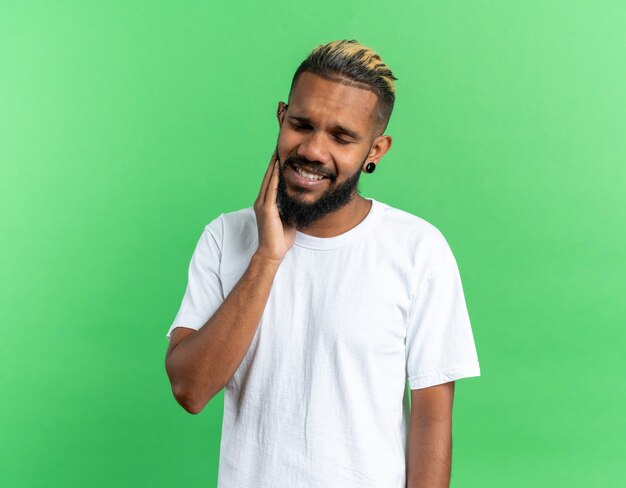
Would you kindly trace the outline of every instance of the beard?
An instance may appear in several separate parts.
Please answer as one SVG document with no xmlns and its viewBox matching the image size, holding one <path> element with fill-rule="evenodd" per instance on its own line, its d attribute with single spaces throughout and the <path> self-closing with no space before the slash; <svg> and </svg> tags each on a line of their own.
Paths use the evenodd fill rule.
<svg viewBox="0 0 626 488">
<path fill-rule="evenodd" d="M 336 177 L 328 175 L 329 187 L 313 202 L 303 202 L 290 196 L 287 192 L 287 183 L 283 173 L 288 166 L 316 169 L 308 161 L 297 157 L 291 157 L 286 159 L 279 172 L 279 179 L 277 187 L 277 204 L 282 222 L 288 226 L 294 226 L 298 229 L 306 229 L 325 216 L 340 209 L 349 203 L 359 192 L 358 184 L 361 174 L 362 162 L 357 171 L 342 183 L 335 186 Z M 296 187 L 295 192 L 304 193 L 308 191 Z"/>
</svg>

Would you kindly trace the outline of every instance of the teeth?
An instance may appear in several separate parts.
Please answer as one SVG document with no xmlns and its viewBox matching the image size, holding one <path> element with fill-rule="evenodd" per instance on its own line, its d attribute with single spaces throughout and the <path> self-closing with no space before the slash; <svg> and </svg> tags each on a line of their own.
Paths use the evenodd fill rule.
<svg viewBox="0 0 626 488">
<path fill-rule="evenodd" d="M 296 168 L 296 171 L 302 176 L 308 179 L 313 180 L 319 180 L 324 178 L 325 177 L 317 175 L 310 173 L 309 173 L 299 168 Z"/>
</svg>

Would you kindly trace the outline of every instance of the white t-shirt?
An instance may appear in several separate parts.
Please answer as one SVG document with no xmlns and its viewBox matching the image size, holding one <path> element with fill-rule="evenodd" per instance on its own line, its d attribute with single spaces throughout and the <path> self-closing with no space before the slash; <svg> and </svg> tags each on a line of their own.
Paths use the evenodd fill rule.
<svg viewBox="0 0 626 488">
<path fill-rule="evenodd" d="M 285 256 L 274 279 L 269 298 L 253 340 L 241 364 L 225 388 L 218 488 L 404 488 L 410 410 L 408 389 L 419 389 L 481 374 L 457 263 L 445 238 L 437 228 L 421 218 L 370 198 L 373 206 L 363 222 L 337 237 L 321 238 L 297 232 L 295 243 Z M 179 311 L 166 336 L 169 342 L 171 331 L 177 326 L 199 329 L 210 318 L 244 273 L 259 243 L 255 212 L 251 207 L 221 215 L 205 226 L 190 263 L 187 288 Z"/>
</svg>

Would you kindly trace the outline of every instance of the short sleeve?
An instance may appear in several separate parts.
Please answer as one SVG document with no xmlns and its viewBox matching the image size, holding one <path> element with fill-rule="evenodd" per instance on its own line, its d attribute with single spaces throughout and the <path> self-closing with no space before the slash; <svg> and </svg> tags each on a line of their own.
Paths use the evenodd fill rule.
<svg viewBox="0 0 626 488">
<path fill-rule="evenodd" d="M 199 330 L 215 312 L 224 300 L 222 286 L 220 278 L 221 247 L 223 231 L 222 214 L 210 223 L 206 225 L 197 243 L 191 259 L 188 271 L 188 281 L 181 305 L 175 318 L 166 335 L 166 339 L 170 342 L 172 330 L 178 326 Z"/>
<path fill-rule="evenodd" d="M 420 389 L 468 377 L 480 376 L 480 369 L 473 335 L 457 263 L 445 238 L 440 233 L 433 256 L 434 262 L 425 279 L 421 282 L 410 308 L 406 339 L 406 372 L 410 389 Z"/>
</svg>

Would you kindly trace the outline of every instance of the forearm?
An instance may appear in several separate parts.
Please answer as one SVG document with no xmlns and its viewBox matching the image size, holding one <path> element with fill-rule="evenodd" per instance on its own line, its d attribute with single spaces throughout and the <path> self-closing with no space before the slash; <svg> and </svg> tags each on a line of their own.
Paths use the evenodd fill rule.
<svg viewBox="0 0 626 488">
<path fill-rule="evenodd" d="M 245 272 L 221 305 L 202 327 L 182 340 L 171 352 L 167 360 L 166 367 L 175 397 L 188 410 L 193 413 L 199 412 L 227 383 L 239 366 L 252 341 L 266 305 L 275 275 L 280 263 L 259 257 L 255 254 Z"/>
<path fill-rule="evenodd" d="M 426 419 L 421 419 L 416 416 L 412 416 L 409 437 L 407 475 L 407 488 L 448 488 L 450 484 L 452 442 L 451 423 L 449 419 L 438 420 Z"/>
</svg>

